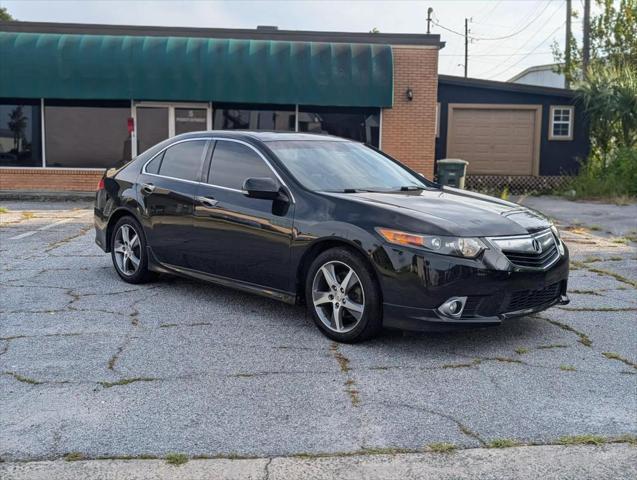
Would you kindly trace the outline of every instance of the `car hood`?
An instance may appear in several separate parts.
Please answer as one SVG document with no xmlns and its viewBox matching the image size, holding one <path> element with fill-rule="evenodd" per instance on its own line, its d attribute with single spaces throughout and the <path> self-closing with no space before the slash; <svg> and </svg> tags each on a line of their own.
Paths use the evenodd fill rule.
<svg viewBox="0 0 637 480">
<path fill-rule="evenodd" d="M 364 203 L 391 210 L 409 217 L 400 228 L 414 228 L 414 223 L 425 223 L 429 228 L 422 233 L 428 233 L 433 226 L 437 234 L 445 234 L 461 236 L 488 236 L 519 235 L 543 230 L 551 226 L 550 220 L 540 213 L 513 203 L 473 192 L 446 187 L 444 188 L 409 192 L 381 193 L 366 192 L 329 194 L 352 201 Z M 398 225 L 378 225 L 398 228 Z"/>
</svg>

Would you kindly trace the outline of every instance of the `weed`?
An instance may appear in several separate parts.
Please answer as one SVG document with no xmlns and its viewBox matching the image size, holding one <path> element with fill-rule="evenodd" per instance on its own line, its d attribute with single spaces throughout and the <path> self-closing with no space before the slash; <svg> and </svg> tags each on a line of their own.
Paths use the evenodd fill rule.
<svg viewBox="0 0 637 480">
<path fill-rule="evenodd" d="M 134 378 L 127 378 L 123 379 L 113 382 L 97 382 L 105 388 L 110 388 L 116 386 L 121 386 L 126 385 L 137 382 L 150 382 L 156 380 L 155 378 L 145 377 L 138 377 Z"/>
<path fill-rule="evenodd" d="M 0 207 L 0 214 L 4 214 L 8 213 L 9 210 L 5 207 Z"/>
<path fill-rule="evenodd" d="M 542 350 L 547 349 L 564 348 L 568 348 L 568 345 L 560 344 L 551 344 L 547 345 L 541 345 L 536 348 Z"/>
<path fill-rule="evenodd" d="M 592 341 L 587 335 L 582 332 L 580 332 L 572 327 L 566 324 L 553 320 L 543 317 L 536 317 L 544 320 L 564 330 L 575 334 L 579 337 L 578 342 L 585 346 L 590 347 L 592 346 Z"/>
<path fill-rule="evenodd" d="M 35 213 L 28 211 L 23 211 L 21 214 L 22 218 L 26 220 L 31 219 L 35 217 Z"/>
<path fill-rule="evenodd" d="M 479 365 L 482 361 L 479 359 L 475 359 L 470 363 L 446 364 L 441 366 L 441 368 L 445 369 L 464 368 L 471 368 L 471 367 Z"/>
<path fill-rule="evenodd" d="M 76 461 L 80 461 L 85 459 L 85 455 L 83 453 L 79 452 L 69 452 L 64 456 L 64 460 L 68 462 Z"/>
<path fill-rule="evenodd" d="M 576 371 L 576 368 L 570 365 L 560 365 L 560 370 L 565 371 Z"/>
<path fill-rule="evenodd" d="M 515 351 L 518 355 L 522 355 L 527 353 L 530 351 L 526 348 L 522 347 L 519 347 L 515 349 Z"/>
<path fill-rule="evenodd" d="M 165 456 L 166 463 L 177 466 L 182 465 L 188 462 L 188 456 L 184 454 L 180 453 L 170 453 Z"/>
<path fill-rule="evenodd" d="M 454 444 L 441 442 L 442 443 L 432 443 L 427 446 L 428 450 L 432 452 L 439 453 L 451 453 L 455 451 L 456 450 L 456 446 Z"/>
<path fill-rule="evenodd" d="M 563 445 L 576 445 L 580 444 L 595 445 L 601 445 L 607 442 L 604 437 L 596 435 L 592 435 L 587 435 L 565 436 L 559 438 L 558 442 Z"/>
<path fill-rule="evenodd" d="M 637 363 L 635 363 L 629 360 L 614 352 L 602 352 L 602 355 L 609 359 L 614 360 L 620 361 L 631 367 L 635 369 L 637 369 Z"/>
<path fill-rule="evenodd" d="M 488 441 L 487 447 L 490 448 L 508 448 L 517 446 L 520 444 L 517 441 L 508 439 L 495 439 L 489 442 Z"/>
<path fill-rule="evenodd" d="M 21 375 L 14 372 L 7 371 L 3 373 L 11 376 L 16 380 L 20 382 L 29 384 L 34 385 L 39 385 L 43 383 L 43 382 L 27 377 Z"/>
</svg>

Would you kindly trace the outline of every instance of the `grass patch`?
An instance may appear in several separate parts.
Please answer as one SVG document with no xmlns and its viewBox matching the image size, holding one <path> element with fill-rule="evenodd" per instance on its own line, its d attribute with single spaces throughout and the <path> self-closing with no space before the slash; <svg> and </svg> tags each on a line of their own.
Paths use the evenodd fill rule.
<svg viewBox="0 0 637 480">
<path fill-rule="evenodd" d="M 180 453 L 170 453 L 165 456 L 166 463 L 177 466 L 182 465 L 188 462 L 189 459 L 187 455 Z"/>
<path fill-rule="evenodd" d="M 487 443 L 487 447 L 490 448 L 509 448 L 514 447 L 519 445 L 520 444 L 516 441 L 508 439 L 495 439 Z"/>
<path fill-rule="evenodd" d="M 579 337 L 578 342 L 588 347 L 592 347 L 592 341 L 587 335 L 582 332 L 580 332 L 572 327 L 566 324 L 553 320 L 543 317 L 535 317 L 540 318 L 564 330 L 575 334 Z"/>
<path fill-rule="evenodd" d="M 576 368 L 570 365 L 560 365 L 560 370 L 565 371 L 576 371 Z"/>
<path fill-rule="evenodd" d="M 633 288 L 637 288 L 637 281 L 633 280 L 611 271 L 607 270 L 589 267 L 589 266 L 582 262 L 576 261 L 571 261 L 571 265 L 575 265 L 577 267 L 584 268 L 590 271 L 590 272 L 612 277 L 618 281 L 624 283 L 633 287 Z"/>
<path fill-rule="evenodd" d="M 630 366 L 635 369 L 637 369 L 637 364 L 623 357 L 617 353 L 613 352 L 602 352 L 602 355 L 608 359 L 612 360 L 616 360 L 624 363 L 629 366 Z"/>
<path fill-rule="evenodd" d="M 559 438 L 558 443 L 564 445 L 601 445 L 607 442 L 604 437 L 596 435 L 577 435 L 575 436 L 564 436 Z"/>
<path fill-rule="evenodd" d="M 0 214 L 4 214 L 8 213 L 9 210 L 5 207 L 0 207 Z"/>
<path fill-rule="evenodd" d="M 350 360 L 341 353 L 338 349 L 338 343 L 331 343 L 330 350 L 337 361 L 339 365 L 341 372 L 346 373 L 352 369 L 349 367 Z"/>
<path fill-rule="evenodd" d="M 116 386 L 121 386 L 126 385 L 137 382 L 148 382 L 155 381 L 155 378 L 147 377 L 138 377 L 134 378 L 127 378 L 123 379 L 113 382 L 97 382 L 105 388 L 110 388 Z"/>
<path fill-rule="evenodd" d="M 599 293 L 593 290 L 582 290 L 572 289 L 574 290 L 570 290 L 569 293 L 587 295 L 600 296 L 604 296 Z"/>
<path fill-rule="evenodd" d="M 522 347 L 519 347 L 515 349 L 515 353 L 519 355 L 522 355 L 527 353 L 530 351 L 526 348 Z"/>
<path fill-rule="evenodd" d="M 34 385 L 39 385 L 43 383 L 44 382 L 40 381 L 27 377 L 21 375 L 14 372 L 8 372 L 10 371 L 4 372 L 4 373 L 11 376 L 16 380 L 20 382 L 29 384 Z"/>
<path fill-rule="evenodd" d="M 547 349 L 566 348 L 568 348 L 568 345 L 560 344 L 551 344 L 547 345 L 541 345 L 536 348 L 542 350 Z"/>
<path fill-rule="evenodd" d="M 21 213 L 21 217 L 26 220 L 31 219 L 35 217 L 35 213 L 34 213 L 30 211 L 25 211 Z"/>
<path fill-rule="evenodd" d="M 496 357 L 493 359 L 499 362 L 510 363 L 522 364 L 524 363 L 520 360 L 515 359 L 506 357 Z"/>
<path fill-rule="evenodd" d="M 456 450 L 456 446 L 454 444 L 441 442 L 439 443 L 432 443 L 427 446 L 427 449 L 432 452 L 437 453 L 451 453 L 455 451 Z"/>
<path fill-rule="evenodd" d="M 602 262 L 604 259 L 600 257 L 586 257 L 583 261 L 583 263 L 589 263 Z"/>
<path fill-rule="evenodd" d="M 83 460 L 85 459 L 85 455 L 83 453 L 79 452 L 69 452 L 64 456 L 64 460 L 68 462 L 79 461 Z"/>
<path fill-rule="evenodd" d="M 623 244 L 627 244 L 631 241 L 627 238 L 623 237 L 619 237 L 611 240 L 612 243 Z"/>
<path fill-rule="evenodd" d="M 594 308 L 588 307 L 559 307 L 560 309 L 565 311 L 584 312 L 620 312 L 633 311 L 637 311 L 637 307 L 592 307 Z"/>
<path fill-rule="evenodd" d="M 470 368 L 478 365 L 481 363 L 481 359 L 474 359 L 472 362 L 468 363 L 446 364 L 442 365 L 441 368 L 444 369 L 467 368 Z"/>
</svg>

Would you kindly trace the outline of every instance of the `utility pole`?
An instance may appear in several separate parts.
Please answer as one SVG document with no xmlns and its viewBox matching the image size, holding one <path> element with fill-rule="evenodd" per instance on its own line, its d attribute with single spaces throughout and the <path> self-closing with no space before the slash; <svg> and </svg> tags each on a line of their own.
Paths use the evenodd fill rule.
<svg viewBox="0 0 637 480">
<path fill-rule="evenodd" d="M 564 87 L 567 89 L 570 88 L 570 84 L 571 60 L 571 55 L 570 48 L 571 40 L 571 0 L 566 0 L 566 29 L 565 52 L 565 83 Z"/>
<path fill-rule="evenodd" d="M 468 18 L 465 18 L 465 46 L 464 67 L 464 78 L 468 78 L 468 43 L 469 45 L 468 39 L 469 41 L 468 32 L 469 34 L 468 25 Z"/>
<path fill-rule="evenodd" d="M 427 11 L 427 34 L 430 34 L 430 27 L 432 20 L 431 16 L 433 12 L 433 8 L 431 7 L 429 7 Z"/>
<path fill-rule="evenodd" d="M 588 72 L 588 69 L 590 61 L 590 0 L 584 0 L 584 7 L 583 30 L 583 49 L 582 58 L 583 76 L 586 77 Z"/>
</svg>

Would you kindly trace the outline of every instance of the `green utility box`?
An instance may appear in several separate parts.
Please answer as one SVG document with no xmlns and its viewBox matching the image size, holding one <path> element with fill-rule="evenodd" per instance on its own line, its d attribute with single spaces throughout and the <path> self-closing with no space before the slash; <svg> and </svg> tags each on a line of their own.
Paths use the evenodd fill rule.
<svg viewBox="0 0 637 480">
<path fill-rule="evenodd" d="M 469 162 L 461 159 L 442 159 L 437 161 L 437 173 L 438 183 L 439 183 L 445 186 L 449 186 L 464 189 L 465 187 L 465 183 L 466 169 Z"/>
</svg>

